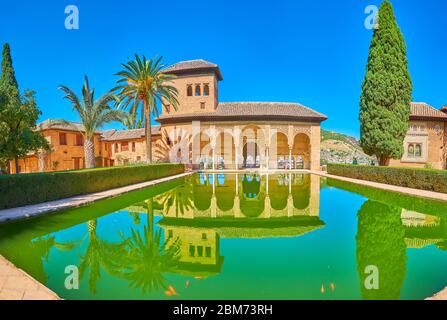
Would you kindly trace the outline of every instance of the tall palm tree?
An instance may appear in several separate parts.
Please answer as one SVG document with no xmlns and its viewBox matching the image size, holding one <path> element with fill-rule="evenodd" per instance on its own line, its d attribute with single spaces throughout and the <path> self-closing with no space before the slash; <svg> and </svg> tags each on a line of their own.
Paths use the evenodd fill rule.
<svg viewBox="0 0 447 320">
<path fill-rule="evenodd" d="M 112 121 L 120 121 L 124 117 L 124 113 L 109 106 L 110 103 L 119 101 L 112 91 L 108 92 L 95 101 L 94 98 L 94 89 L 90 89 L 87 76 L 86 75 L 82 91 L 82 100 L 80 100 L 76 94 L 72 90 L 65 86 L 59 86 L 59 89 L 65 93 L 64 98 L 68 100 L 72 103 L 72 108 L 77 111 L 85 130 L 79 132 L 84 136 L 84 147 L 86 168 L 91 168 L 95 167 L 94 137 L 95 131 L 105 124 Z"/>
<path fill-rule="evenodd" d="M 130 61 L 126 64 L 122 64 L 123 70 L 115 74 L 121 78 L 117 82 L 117 86 L 114 90 L 118 90 L 118 95 L 122 102 L 121 107 L 125 109 L 130 106 L 129 113 L 135 113 L 140 108 L 142 108 L 141 112 L 145 117 L 145 125 L 147 150 L 147 162 L 152 163 L 152 145 L 151 122 L 151 114 L 158 116 L 157 102 L 162 104 L 166 103 L 176 109 L 178 104 L 177 96 L 178 92 L 176 88 L 170 84 L 175 77 L 174 75 L 163 73 L 164 66 L 161 62 L 162 57 L 155 59 L 147 60 L 145 56 L 135 55 L 135 60 Z"/>
</svg>

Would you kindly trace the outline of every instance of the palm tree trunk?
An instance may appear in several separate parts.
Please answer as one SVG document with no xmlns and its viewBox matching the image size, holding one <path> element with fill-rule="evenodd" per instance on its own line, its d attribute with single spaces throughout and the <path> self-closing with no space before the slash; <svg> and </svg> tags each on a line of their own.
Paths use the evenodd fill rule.
<svg viewBox="0 0 447 320">
<path fill-rule="evenodd" d="M 146 99 L 144 102 L 145 117 L 146 119 L 145 127 L 146 135 L 146 143 L 147 149 L 146 147 L 147 155 L 147 163 L 152 163 L 152 145 L 151 124 L 151 116 L 149 107 L 149 103 Z"/>
<path fill-rule="evenodd" d="M 94 168 L 95 166 L 95 160 L 94 147 L 94 143 L 92 138 L 88 139 L 85 139 L 84 147 L 85 159 L 85 164 L 86 168 Z"/>
</svg>

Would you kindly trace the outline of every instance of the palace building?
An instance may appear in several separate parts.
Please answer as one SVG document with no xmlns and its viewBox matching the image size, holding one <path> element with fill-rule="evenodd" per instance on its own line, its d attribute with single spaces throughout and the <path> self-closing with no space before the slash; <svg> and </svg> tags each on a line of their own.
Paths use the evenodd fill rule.
<svg viewBox="0 0 447 320">
<path fill-rule="evenodd" d="M 182 162 L 188 162 L 197 168 L 230 169 L 255 168 L 268 169 L 320 169 L 320 123 L 328 118 L 326 116 L 300 104 L 275 102 L 219 102 L 219 84 L 223 77 L 218 65 L 202 60 L 191 60 L 177 63 L 165 70 L 166 73 L 174 74 L 178 77 L 173 82 L 179 93 L 179 104 L 176 110 L 171 105 L 164 105 L 163 112 L 157 120 L 161 124 L 162 132 L 172 146 L 179 146 L 178 155 Z"/>
<path fill-rule="evenodd" d="M 178 91 L 178 107 L 163 103 L 160 115 L 156 120 L 159 124 L 152 126 L 153 161 L 183 163 L 193 169 L 235 170 L 248 168 L 289 170 L 294 169 L 320 170 L 320 124 L 328 118 L 324 115 L 298 103 L 270 102 L 219 102 L 219 83 L 224 79 L 218 65 L 204 60 L 191 60 L 177 63 L 165 69 L 165 73 L 177 75 L 172 84 Z M 447 149 L 447 106 L 439 110 L 425 103 L 412 103 L 409 130 L 404 142 L 405 155 L 399 160 L 391 160 L 390 166 L 427 167 L 437 169 L 446 169 Z M 36 172 L 80 169 L 84 167 L 83 126 L 78 123 L 63 125 L 47 120 L 38 125 L 37 129 L 41 131 L 50 144 L 51 152 L 31 154 L 19 161 L 19 172 Z M 111 130 L 97 131 L 94 137 L 96 162 L 97 166 L 111 166 L 146 162 L 146 142 L 144 129 L 133 130 Z M 11 168 L 14 174 L 15 167 L 12 161 Z"/>
<path fill-rule="evenodd" d="M 425 103 L 412 103 L 409 126 L 409 130 L 404 141 L 404 154 L 401 160 L 390 160 L 390 166 L 398 166 L 441 169 L 447 169 L 447 105 L 439 110 Z"/>
<path fill-rule="evenodd" d="M 277 102 L 219 102 L 219 82 L 224 79 L 218 65 L 203 60 L 192 60 L 177 63 L 165 69 L 166 73 L 177 75 L 172 84 L 178 91 L 178 108 L 164 104 L 158 120 L 160 126 L 153 126 L 153 161 L 183 162 L 193 168 L 236 169 L 250 168 L 273 169 L 320 169 L 320 123 L 328 117 L 300 104 Z M 74 124 L 70 126 L 53 124 L 47 120 L 38 126 L 51 145 L 51 152 L 44 154 L 31 154 L 19 161 L 19 172 L 53 171 L 77 169 L 84 167 L 83 136 L 78 132 L 83 130 L 82 125 Z M 114 130 L 98 131 L 94 140 L 97 166 L 112 166 L 146 161 L 146 145 L 143 128 L 135 130 Z M 13 162 L 10 167 L 14 170 Z"/>
</svg>

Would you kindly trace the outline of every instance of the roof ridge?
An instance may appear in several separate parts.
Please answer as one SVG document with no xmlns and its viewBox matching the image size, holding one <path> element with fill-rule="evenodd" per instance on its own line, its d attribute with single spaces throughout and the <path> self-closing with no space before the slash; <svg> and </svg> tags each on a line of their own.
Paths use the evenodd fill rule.
<svg viewBox="0 0 447 320">
<path fill-rule="evenodd" d="M 290 104 L 299 105 L 303 106 L 299 103 L 295 102 L 291 102 L 265 101 L 228 101 L 226 102 L 220 102 L 217 104 L 229 104 L 233 103 L 246 104 Z"/>
</svg>

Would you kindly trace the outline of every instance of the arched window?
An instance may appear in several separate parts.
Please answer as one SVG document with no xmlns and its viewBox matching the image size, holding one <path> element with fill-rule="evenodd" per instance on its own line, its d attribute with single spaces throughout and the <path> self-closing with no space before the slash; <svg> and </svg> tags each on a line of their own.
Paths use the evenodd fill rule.
<svg viewBox="0 0 447 320">
<path fill-rule="evenodd" d="M 415 147 L 415 157 L 421 157 L 422 155 L 422 149 L 420 144 L 416 144 Z"/>
<path fill-rule="evenodd" d="M 200 96 L 201 94 L 201 90 L 200 85 L 196 85 L 195 90 L 195 96 Z"/>
<path fill-rule="evenodd" d="M 192 85 L 187 85 L 187 96 L 192 96 L 193 94 L 193 90 Z"/>
<path fill-rule="evenodd" d="M 209 96 L 209 85 L 207 84 L 204 85 L 203 94 L 205 96 Z"/>
<path fill-rule="evenodd" d="M 414 157 L 414 146 L 413 144 L 409 144 L 408 149 L 408 156 L 410 157 Z"/>
</svg>

